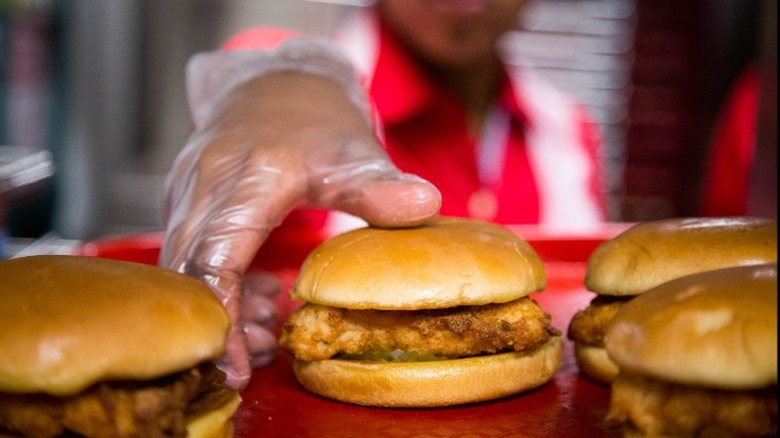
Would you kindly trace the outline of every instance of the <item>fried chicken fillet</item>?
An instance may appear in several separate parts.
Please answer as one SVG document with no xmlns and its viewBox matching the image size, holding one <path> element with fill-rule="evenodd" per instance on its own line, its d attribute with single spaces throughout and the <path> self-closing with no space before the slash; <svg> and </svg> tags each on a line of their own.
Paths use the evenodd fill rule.
<svg viewBox="0 0 780 438">
<path fill-rule="evenodd" d="M 757 437 L 767 436 L 777 429 L 777 401 L 776 388 L 735 391 L 680 385 L 635 375 L 620 375 L 613 383 L 613 394 L 607 421 L 626 424 L 626 436 L 678 436 L 682 437 L 705 436 L 724 436 L 716 434 L 726 431 L 731 434 L 726 436 Z"/>
<path fill-rule="evenodd" d="M 361 356 L 373 359 L 415 358 L 422 359 L 470 357 L 485 353 L 494 353 L 506 351 L 530 351 L 543 344 L 552 336 L 559 334 L 551 325 L 550 315 L 541 309 L 535 301 L 525 297 L 507 303 L 478 306 L 461 306 L 448 309 L 436 309 L 412 311 L 354 310 L 307 303 L 294 312 L 283 327 L 280 344 L 302 360 L 319 360 L 337 357 L 350 357 Z"/>
<path fill-rule="evenodd" d="M 85 392 L 69 397 L 56 397 L 46 394 L 6 394 L 0 397 L 0 436 L 11 431 L 21 432 L 23 436 L 38 437 L 53 437 L 76 433 L 87 437 L 155 436 L 187 437 L 187 416 L 200 411 L 206 411 L 227 402 L 234 394 L 224 386 L 225 375 L 212 364 L 208 363 L 173 375 L 160 378 L 150 382 L 100 382 Z M 198 400 L 197 405 L 192 404 L 200 395 L 209 395 Z"/>
<path fill-rule="evenodd" d="M 604 338 L 608 324 L 614 317 L 623 304 L 628 301 L 630 297 L 597 296 L 590 302 L 589 306 L 576 312 L 569 325 L 567 333 L 567 337 L 573 341 L 583 344 L 603 348 L 604 346 Z"/>
</svg>

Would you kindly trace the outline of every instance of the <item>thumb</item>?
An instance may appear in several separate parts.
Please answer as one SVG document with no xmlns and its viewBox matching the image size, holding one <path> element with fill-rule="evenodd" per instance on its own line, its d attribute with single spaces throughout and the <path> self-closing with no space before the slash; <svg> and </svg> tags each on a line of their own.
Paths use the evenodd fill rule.
<svg viewBox="0 0 780 438">
<path fill-rule="evenodd" d="M 325 200 L 325 207 L 339 210 L 362 218 L 374 226 L 391 228 L 396 227 L 414 226 L 437 214 L 441 206 L 441 194 L 433 184 L 415 175 L 401 172 L 393 165 L 387 163 L 381 170 L 373 166 L 363 170 L 355 169 L 347 178 L 339 179 L 338 184 L 331 184 L 322 200 Z"/>
<path fill-rule="evenodd" d="M 355 210 L 350 211 L 351 206 L 343 206 L 342 211 L 361 217 L 374 226 L 391 228 L 417 225 L 438 213 L 441 206 L 441 194 L 435 186 L 426 180 L 410 174 L 399 174 L 396 178 L 388 179 L 380 179 L 368 181 L 364 189 L 360 191 L 360 197 L 356 199 Z"/>
</svg>

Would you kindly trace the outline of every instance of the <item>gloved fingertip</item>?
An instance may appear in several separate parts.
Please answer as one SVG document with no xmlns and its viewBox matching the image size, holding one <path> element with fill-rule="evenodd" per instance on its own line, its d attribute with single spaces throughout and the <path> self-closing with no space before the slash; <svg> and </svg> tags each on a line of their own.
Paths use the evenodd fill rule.
<svg viewBox="0 0 780 438">
<path fill-rule="evenodd" d="M 364 192 L 365 196 L 362 203 L 362 211 L 357 213 L 373 226 L 392 228 L 414 226 L 421 223 L 437 214 L 441 206 L 441 195 L 438 189 L 430 183 L 422 179 L 404 174 L 402 178 L 390 180 L 380 180 L 371 182 Z"/>
<path fill-rule="evenodd" d="M 275 358 L 275 351 L 271 351 L 269 352 L 265 352 L 254 355 L 250 358 L 252 368 L 258 368 L 266 366 L 270 364 Z"/>
<path fill-rule="evenodd" d="M 278 295 L 282 288 L 282 283 L 278 276 L 268 272 L 246 272 L 243 282 L 244 296 L 262 296 L 272 298 Z"/>
<path fill-rule="evenodd" d="M 236 367 L 226 356 L 217 361 L 217 367 L 225 373 L 226 378 L 225 383 L 230 387 L 238 391 L 245 389 L 249 382 L 251 377 L 251 366 L 244 366 Z"/>
<path fill-rule="evenodd" d="M 247 345 L 250 355 L 260 352 L 273 350 L 276 346 L 276 340 L 272 333 L 267 329 L 260 325 L 252 323 L 248 323 L 244 325 L 247 338 Z"/>
</svg>

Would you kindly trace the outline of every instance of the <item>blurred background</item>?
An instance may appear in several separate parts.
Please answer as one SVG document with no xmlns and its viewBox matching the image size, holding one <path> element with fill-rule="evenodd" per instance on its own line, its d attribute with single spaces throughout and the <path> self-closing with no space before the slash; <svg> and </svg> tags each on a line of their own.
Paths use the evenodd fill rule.
<svg viewBox="0 0 780 438">
<path fill-rule="evenodd" d="M 83 239 L 161 229 L 160 204 L 165 175 L 191 129 L 184 91 L 184 66 L 191 53 L 213 49 L 233 33 L 254 25 L 284 26 L 328 36 L 347 15 L 364 6 L 366 1 L 260 0 L 0 0 L 0 216 L 8 236 L 33 238 L 52 232 L 66 239 Z M 530 0 L 530 10 L 503 43 L 510 63 L 530 66 L 582 100 L 591 108 L 605 141 L 600 157 L 604 165 L 612 221 L 637 221 L 695 214 L 706 156 L 716 116 L 729 88 L 749 61 L 769 60 L 768 102 L 763 102 L 758 152 L 776 158 L 777 138 L 776 64 L 777 42 L 777 8 L 775 0 Z M 775 182 L 771 191 L 776 209 L 776 166 L 765 170 Z"/>
</svg>

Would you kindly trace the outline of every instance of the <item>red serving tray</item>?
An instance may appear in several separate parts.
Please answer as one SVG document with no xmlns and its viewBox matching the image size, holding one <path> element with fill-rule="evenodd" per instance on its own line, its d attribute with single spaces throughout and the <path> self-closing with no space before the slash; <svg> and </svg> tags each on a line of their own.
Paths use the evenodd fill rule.
<svg viewBox="0 0 780 438">
<path fill-rule="evenodd" d="M 393 409 L 362 407 L 325 399 L 307 392 L 295 380 L 286 351 L 280 350 L 270 366 L 255 370 L 250 384 L 242 393 L 243 400 L 234 420 L 236 437 L 498 437 L 514 436 L 531 437 L 619 437 L 621 431 L 603 421 L 609 402 L 609 389 L 586 379 L 580 375 L 573 357 L 572 343 L 565 339 L 563 364 L 555 379 L 539 388 L 499 400 L 453 407 L 429 409 Z M 548 279 L 546 291 L 531 296 L 552 315 L 553 324 L 564 333 L 573 314 L 587 305 L 594 295 L 582 286 L 587 256 L 604 240 L 625 229 L 626 225 L 620 224 L 577 234 L 550 233 L 537 227 L 519 226 L 509 228 L 526 238 L 545 261 Z M 298 267 L 310 250 L 322 240 L 318 235 L 288 234 L 271 236 L 253 264 L 253 269 L 264 269 L 278 274 L 287 289 L 294 281 Z M 162 239 L 161 232 L 137 235 L 121 236 L 87 243 L 80 249 L 79 254 L 156 264 Z M 282 320 L 298 303 L 291 302 L 288 293 L 281 293 L 277 303 Z"/>
</svg>

